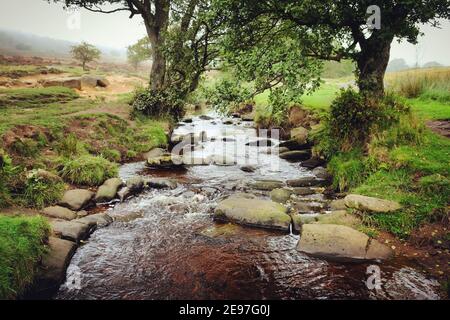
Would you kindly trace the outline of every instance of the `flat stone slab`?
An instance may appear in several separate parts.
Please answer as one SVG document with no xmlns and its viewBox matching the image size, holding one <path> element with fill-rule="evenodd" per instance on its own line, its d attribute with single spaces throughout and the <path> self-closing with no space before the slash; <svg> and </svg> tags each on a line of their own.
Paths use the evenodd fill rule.
<svg viewBox="0 0 450 320">
<path fill-rule="evenodd" d="M 296 161 L 298 162 L 306 160 L 310 158 L 312 153 L 306 150 L 300 150 L 298 151 L 292 151 L 284 152 L 280 154 L 279 155 L 280 158 L 286 160 L 295 162 Z"/>
<path fill-rule="evenodd" d="M 82 219 L 79 219 L 71 221 L 54 220 L 51 224 L 52 229 L 56 236 L 59 236 L 60 238 L 72 241 L 78 243 L 82 240 L 85 240 L 89 235 L 93 227 L 92 225 L 87 224 L 77 221 Z"/>
<path fill-rule="evenodd" d="M 68 208 L 75 211 L 78 211 L 86 207 L 90 202 L 94 196 L 94 193 L 88 190 L 82 189 L 76 189 L 72 190 L 66 191 L 61 201 L 60 200 L 60 205 Z"/>
<path fill-rule="evenodd" d="M 278 230 L 289 231 L 289 227 L 291 222 L 291 218 L 287 213 L 287 209 L 282 205 L 269 200 L 251 199 L 245 198 L 241 196 L 233 196 L 220 202 L 215 210 L 214 217 L 217 220 L 231 222 L 249 226 L 265 228 Z"/>
<path fill-rule="evenodd" d="M 285 185 L 284 184 L 282 181 L 274 180 L 259 180 L 249 184 L 250 187 L 254 189 L 265 191 L 271 191 L 275 189 L 281 188 Z"/>
<path fill-rule="evenodd" d="M 54 206 L 43 209 L 42 213 L 43 212 L 46 216 L 58 219 L 68 220 L 72 220 L 77 218 L 77 213 L 67 208 L 59 206 Z"/>
<path fill-rule="evenodd" d="M 362 223 L 361 219 L 354 215 L 349 213 L 345 210 L 336 210 L 338 211 L 333 211 L 330 213 L 325 214 L 321 215 L 318 216 L 315 223 L 322 224 L 328 224 L 343 225 L 354 228 L 361 225 Z"/>
<path fill-rule="evenodd" d="M 326 184 L 326 181 L 318 179 L 315 177 L 301 177 L 301 178 L 290 180 L 287 181 L 287 185 L 291 187 L 303 187 L 318 186 L 322 186 Z"/>
<path fill-rule="evenodd" d="M 108 202 L 114 199 L 115 198 L 120 187 L 122 187 L 124 183 L 121 179 L 117 178 L 112 178 L 105 181 L 102 186 L 100 186 L 95 196 L 95 201 L 98 202 Z"/>
<path fill-rule="evenodd" d="M 362 262 L 369 260 L 385 260 L 391 258 L 393 254 L 392 250 L 388 247 L 380 243 L 376 239 L 371 239 L 365 234 L 346 226 L 330 224 L 303 224 L 302 229 L 301 236 L 297 246 L 297 250 L 317 257 L 338 261 L 345 262 L 349 261 Z"/>
<path fill-rule="evenodd" d="M 381 199 L 359 195 L 353 194 L 349 194 L 344 199 L 346 207 L 368 212 L 384 213 L 397 211 L 403 207 L 397 202 Z"/>
</svg>

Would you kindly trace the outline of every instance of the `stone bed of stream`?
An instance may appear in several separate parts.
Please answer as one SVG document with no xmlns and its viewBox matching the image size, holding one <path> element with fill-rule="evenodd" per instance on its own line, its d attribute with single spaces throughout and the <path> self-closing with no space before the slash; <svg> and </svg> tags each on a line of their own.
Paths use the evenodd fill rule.
<svg viewBox="0 0 450 320">
<path fill-rule="evenodd" d="M 125 180 L 137 176 L 160 177 L 175 179 L 179 185 L 173 189 L 151 189 L 121 203 L 113 204 L 105 211 L 116 220 L 108 226 L 97 230 L 90 237 L 76 252 L 67 271 L 67 281 L 59 289 L 55 299 L 438 299 L 438 284 L 434 280 L 428 279 L 411 265 L 398 258 L 379 264 L 382 278 L 382 290 L 369 289 L 366 284 L 368 263 L 338 263 L 311 257 L 296 251 L 299 235 L 216 222 L 211 217 L 218 202 L 227 196 L 241 191 L 250 192 L 261 198 L 269 198 L 269 192 L 254 190 L 248 185 L 257 180 L 263 179 L 284 181 L 312 175 L 311 171 L 299 165 L 280 159 L 277 154 L 267 154 L 267 147 L 250 146 L 244 154 L 238 156 L 238 164 L 229 166 L 208 165 L 188 166 L 184 169 L 171 169 L 157 170 L 146 168 L 145 162 L 122 165 L 119 176 Z M 252 122 L 243 122 L 239 119 L 225 120 L 211 113 L 210 117 L 194 117 L 192 123 L 186 123 L 175 129 L 175 134 L 206 133 L 208 140 L 198 143 L 193 152 L 194 157 L 208 157 L 220 154 L 227 156 L 235 154 L 235 150 L 226 146 L 235 141 L 241 144 L 258 138 Z M 240 169 L 243 164 L 255 166 L 255 172 L 245 172 Z M 73 285 L 74 276 L 78 279 L 77 286 Z"/>
</svg>

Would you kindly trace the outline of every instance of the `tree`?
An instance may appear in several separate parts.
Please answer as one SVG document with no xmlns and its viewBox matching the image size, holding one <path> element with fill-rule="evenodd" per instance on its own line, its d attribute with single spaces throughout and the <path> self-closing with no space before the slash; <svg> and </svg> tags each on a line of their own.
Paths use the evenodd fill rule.
<svg viewBox="0 0 450 320">
<path fill-rule="evenodd" d="M 133 65 L 133 67 L 137 70 L 141 62 L 145 61 L 150 59 L 152 54 L 149 39 L 146 37 L 139 40 L 133 45 L 129 46 L 127 49 L 127 56 L 129 63 Z"/>
<path fill-rule="evenodd" d="M 74 59 L 79 60 L 82 64 L 83 70 L 86 70 L 86 64 L 95 60 L 99 58 L 101 53 L 101 51 L 94 46 L 85 42 L 83 42 L 79 45 L 73 46 L 71 49 L 71 53 Z"/>
<path fill-rule="evenodd" d="M 46 0 L 48 1 L 63 2 L 68 7 L 81 7 L 93 12 L 108 14 L 127 10 L 132 18 L 137 15 L 141 17 L 144 23 L 151 46 L 152 68 L 150 76 L 150 90 L 163 90 L 171 85 L 176 73 L 178 78 L 175 82 L 179 85 L 184 78 L 177 65 L 178 62 L 188 60 L 195 63 L 196 59 L 203 65 L 208 62 L 208 55 L 198 50 L 202 48 L 207 50 L 210 39 L 209 35 L 211 29 L 204 21 L 200 23 L 196 18 L 209 8 L 209 0 Z M 173 53 L 172 49 L 177 48 L 177 53 L 172 55 L 173 60 L 172 69 L 168 70 L 167 52 L 168 50 L 166 38 L 170 31 L 177 30 L 181 33 L 177 36 L 172 35 L 171 39 L 175 42 L 169 50 Z M 192 59 L 185 57 L 186 53 L 192 54 Z M 179 25 L 174 28 L 173 23 Z M 195 54 L 202 54 L 201 58 Z"/>
<path fill-rule="evenodd" d="M 380 98 L 385 93 L 383 80 L 389 60 L 391 44 L 394 38 L 405 39 L 411 43 L 415 44 L 420 33 L 418 25 L 423 24 L 439 25 L 438 18 L 450 18 L 449 0 L 424 0 L 420 1 L 410 0 L 323 0 L 319 1 L 315 0 L 214 0 L 214 6 L 218 15 L 227 17 L 227 27 L 229 34 L 226 44 L 229 52 L 244 54 L 260 44 L 281 36 L 286 37 L 300 46 L 302 57 L 309 57 L 326 60 L 340 61 L 348 58 L 356 62 L 357 82 L 361 92 Z M 381 19 L 380 27 L 369 23 L 377 20 Z M 371 14 L 377 14 L 379 8 L 380 16 L 372 20 Z"/>
</svg>

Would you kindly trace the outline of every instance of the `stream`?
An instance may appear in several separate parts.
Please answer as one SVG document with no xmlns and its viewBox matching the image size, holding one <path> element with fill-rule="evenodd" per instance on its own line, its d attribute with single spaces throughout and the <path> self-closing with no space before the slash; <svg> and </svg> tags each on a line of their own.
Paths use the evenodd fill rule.
<svg viewBox="0 0 450 320">
<path fill-rule="evenodd" d="M 149 190 L 122 203 L 112 205 L 106 211 L 113 217 L 138 217 L 134 219 L 118 219 L 107 227 L 99 229 L 77 250 L 67 271 L 67 281 L 60 288 L 55 299 L 439 299 L 439 285 L 435 280 L 429 279 L 411 265 L 399 259 L 375 265 L 381 269 L 381 289 L 370 289 L 365 282 L 369 276 L 366 269 L 372 264 L 335 263 L 310 257 L 297 251 L 298 235 L 214 222 L 211 216 L 218 202 L 226 196 L 241 191 L 248 191 L 248 183 L 261 179 L 284 181 L 310 175 L 310 171 L 296 163 L 291 163 L 279 158 L 277 154 L 267 154 L 268 146 L 248 146 L 244 153 L 229 145 L 245 145 L 245 141 L 253 141 L 259 138 L 252 122 L 245 122 L 238 119 L 223 119 L 213 113 L 208 115 L 212 117 L 194 117 L 192 123 L 185 123 L 176 128 L 174 134 L 184 134 L 206 135 L 208 139 L 201 139 L 193 149 L 192 157 L 209 158 L 220 153 L 226 157 L 238 153 L 237 165 L 221 166 L 212 164 L 188 166 L 184 169 L 151 170 L 142 163 L 125 164 L 121 167 L 120 175 L 124 180 L 138 175 L 176 179 L 178 185 L 177 189 Z M 244 164 L 255 166 L 255 172 L 243 172 L 239 167 Z M 269 198 L 268 192 L 252 190 L 259 198 Z M 76 276 L 78 280 L 77 285 L 72 284 Z"/>
</svg>

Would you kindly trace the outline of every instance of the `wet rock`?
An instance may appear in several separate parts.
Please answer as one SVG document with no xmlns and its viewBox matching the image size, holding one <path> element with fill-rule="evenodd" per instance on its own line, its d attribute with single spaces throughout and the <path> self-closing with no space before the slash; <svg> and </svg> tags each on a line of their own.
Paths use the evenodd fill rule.
<svg viewBox="0 0 450 320">
<path fill-rule="evenodd" d="M 155 148 L 144 154 L 144 159 L 156 158 L 161 156 L 167 152 L 164 149 L 160 148 Z"/>
<path fill-rule="evenodd" d="M 294 207 L 298 212 L 302 213 L 319 212 L 325 210 L 326 206 L 324 203 L 307 201 L 297 201 L 294 203 Z"/>
<path fill-rule="evenodd" d="M 225 155 L 215 155 L 212 157 L 213 161 L 212 159 L 213 164 L 220 166 L 232 166 L 236 164 L 234 157 Z"/>
<path fill-rule="evenodd" d="M 130 222 L 132 221 L 143 217 L 143 214 L 138 212 L 132 212 L 130 213 L 129 213 L 117 215 L 114 216 L 114 221 L 123 222 Z"/>
<path fill-rule="evenodd" d="M 348 208 L 356 209 L 361 211 L 383 213 L 396 211 L 402 208 L 402 207 L 398 202 L 381 199 L 359 195 L 354 194 L 350 194 L 344 198 L 345 204 Z"/>
<path fill-rule="evenodd" d="M 315 177 L 303 177 L 301 178 L 290 180 L 287 181 L 288 186 L 295 187 L 301 187 L 318 186 L 322 186 L 326 184 L 326 181 L 318 179 Z"/>
<path fill-rule="evenodd" d="M 78 219 L 79 218 L 82 218 L 88 215 L 88 212 L 86 210 L 82 210 L 80 212 L 79 210 L 76 214 Z"/>
<path fill-rule="evenodd" d="M 303 143 L 299 143 L 298 141 L 294 140 L 288 140 L 280 143 L 279 145 L 280 149 L 282 147 L 288 148 L 290 150 L 306 150 L 311 149 L 313 145 L 309 142 Z"/>
<path fill-rule="evenodd" d="M 307 143 L 307 141 L 309 133 L 307 129 L 303 127 L 298 127 L 291 130 L 291 140 L 293 140 L 297 142 L 299 145 Z"/>
<path fill-rule="evenodd" d="M 150 188 L 161 189 L 165 189 L 167 188 L 172 189 L 176 189 L 177 187 L 177 182 L 169 179 L 159 178 L 151 178 L 145 180 L 145 185 Z"/>
<path fill-rule="evenodd" d="M 258 190 L 267 191 L 271 191 L 274 189 L 280 188 L 284 186 L 284 184 L 282 181 L 274 180 L 258 180 L 260 181 L 256 181 L 249 184 L 250 187 Z"/>
<path fill-rule="evenodd" d="M 294 151 L 290 151 L 279 154 L 279 157 L 282 159 L 289 160 L 287 161 L 299 162 L 310 158 L 311 154 L 311 152 L 306 150 L 298 150 Z"/>
<path fill-rule="evenodd" d="M 272 201 L 283 204 L 285 203 L 289 200 L 292 193 L 293 192 L 287 189 L 277 188 L 279 189 L 275 189 L 270 192 L 270 197 Z"/>
<path fill-rule="evenodd" d="M 199 119 L 204 120 L 213 120 L 214 118 L 207 115 L 201 115 L 200 114 Z"/>
<path fill-rule="evenodd" d="M 143 177 L 142 177 L 139 176 L 128 179 L 126 182 L 126 186 L 132 194 L 135 194 L 140 192 L 144 189 L 145 185 L 145 181 Z"/>
<path fill-rule="evenodd" d="M 233 196 L 220 202 L 214 212 L 214 216 L 215 220 L 233 222 L 249 226 L 265 228 L 288 231 L 291 222 L 291 218 L 287 213 L 287 209 L 282 205 L 269 200 L 247 199 L 240 196 Z"/>
<path fill-rule="evenodd" d="M 293 193 L 297 195 L 304 196 L 311 195 L 315 194 L 315 190 L 312 189 L 307 187 L 294 187 L 296 188 L 292 188 Z"/>
<path fill-rule="evenodd" d="M 288 149 L 289 148 L 276 146 L 267 150 L 267 154 L 271 154 L 278 155 L 283 153 L 291 151 Z"/>
<path fill-rule="evenodd" d="M 122 180 L 118 178 L 112 178 L 107 180 L 106 180 L 102 186 L 100 186 L 95 196 L 95 201 L 98 202 L 108 202 L 114 199 L 115 198 L 120 187 L 122 187 L 124 184 Z"/>
<path fill-rule="evenodd" d="M 42 258 L 32 290 L 35 295 L 41 297 L 50 295 L 62 284 L 66 277 L 66 271 L 72 257 L 76 249 L 76 244 L 70 241 L 53 237 L 49 237 L 48 245 L 49 250 Z"/>
<path fill-rule="evenodd" d="M 250 146 L 265 147 L 269 147 L 274 145 L 274 141 L 273 141 L 269 139 L 258 139 L 260 140 L 251 141 L 247 143 L 246 142 L 246 146 Z"/>
<path fill-rule="evenodd" d="M 325 160 L 315 157 L 313 157 L 307 160 L 302 162 L 301 165 L 301 166 L 306 168 L 313 169 L 317 167 L 325 165 Z"/>
<path fill-rule="evenodd" d="M 133 195 L 129 187 L 124 187 L 117 194 L 121 202 L 122 202 L 128 198 Z"/>
<path fill-rule="evenodd" d="M 99 213 L 97 214 L 89 215 L 85 217 L 75 220 L 73 221 L 75 222 L 82 223 L 87 225 L 91 227 L 103 227 L 107 226 L 113 222 L 113 220 L 108 214 L 104 213 Z"/>
<path fill-rule="evenodd" d="M 182 122 L 187 123 L 192 123 L 193 121 L 193 119 L 191 118 L 186 118 L 182 119 Z"/>
<path fill-rule="evenodd" d="M 60 205 L 68 208 L 75 211 L 81 210 L 89 205 L 91 201 L 94 196 L 94 193 L 88 190 L 80 189 L 76 189 L 72 190 L 66 191 L 61 201 L 60 200 Z"/>
<path fill-rule="evenodd" d="M 333 210 L 346 210 L 347 208 L 345 204 L 345 200 L 343 199 L 337 199 L 339 200 L 334 200 L 330 202 L 330 209 Z"/>
<path fill-rule="evenodd" d="M 316 177 L 323 180 L 330 181 L 332 180 L 332 176 L 325 168 L 321 167 L 318 167 L 314 169 L 313 168 L 312 172 Z"/>
<path fill-rule="evenodd" d="M 51 226 L 53 231 L 55 235 L 63 239 L 69 240 L 74 242 L 79 243 L 79 241 L 84 240 L 88 237 L 92 228 L 90 225 L 76 221 L 77 220 L 68 221 L 56 220 L 51 222 Z"/>
<path fill-rule="evenodd" d="M 44 209 L 43 208 L 43 213 L 47 216 L 54 218 L 66 220 L 72 220 L 77 218 L 77 214 L 73 211 L 64 207 L 58 206 L 51 206 L 53 207 L 48 207 Z"/>
<path fill-rule="evenodd" d="M 301 236 L 297 246 L 297 250 L 317 257 L 344 262 L 349 261 L 357 261 L 361 262 L 369 260 L 385 260 L 392 257 L 392 251 L 387 247 L 381 244 L 377 241 L 358 231 L 346 226 L 329 224 L 303 224 L 302 229 Z"/>
<path fill-rule="evenodd" d="M 221 122 L 225 125 L 232 125 L 233 124 L 233 120 L 231 119 L 225 119 Z"/>
<path fill-rule="evenodd" d="M 254 114 L 250 113 L 246 114 L 245 114 L 241 116 L 242 121 L 248 121 L 246 122 L 254 121 Z"/>
<path fill-rule="evenodd" d="M 240 118 L 241 117 L 239 113 L 232 113 L 231 116 L 233 118 Z"/>
<path fill-rule="evenodd" d="M 224 142 L 236 142 L 236 139 L 229 137 L 223 137 L 222 140 Z"/>
<path fill-rule="evenodd" d="M 290 216 L 292 217 L 293 231 L 297 234 L 301 232 L 302 228 L 302 225 L 316 222 L 316 221 L 318 214 L 303 214 L 295 213 Z"/>
<path fill-rule="evenodd" d="M 316 223 L 321 224 L 326 224 L 343 225 L 354 228 L 360 226 L 362 223 L 360 219 L 356 216 L 347 212 L 347 211 L 343 210 L 339 210 L 337 211 L 333 211 L 329 213 L 322 215 L 317 216 L 316 221 L 317 219 Z"/>
<path fill-rule="evenodd" d="M 245 166 L 241 166 L 240 169 L 245 172 L 252 173 L 256 171 L 256 168 L 254 166 L 248 165 L 243 165 Z"/>
<path fill-rule="evenodd" d="M 147 161 L 147 166 L 153 168 L 168 168 L 179 167 L 183 166 L 183 162 L 181 157 L 180 156 L 168 153 L 166 153 L 161 156 L 153 158 L 149 158 Z"/>
</svg>

